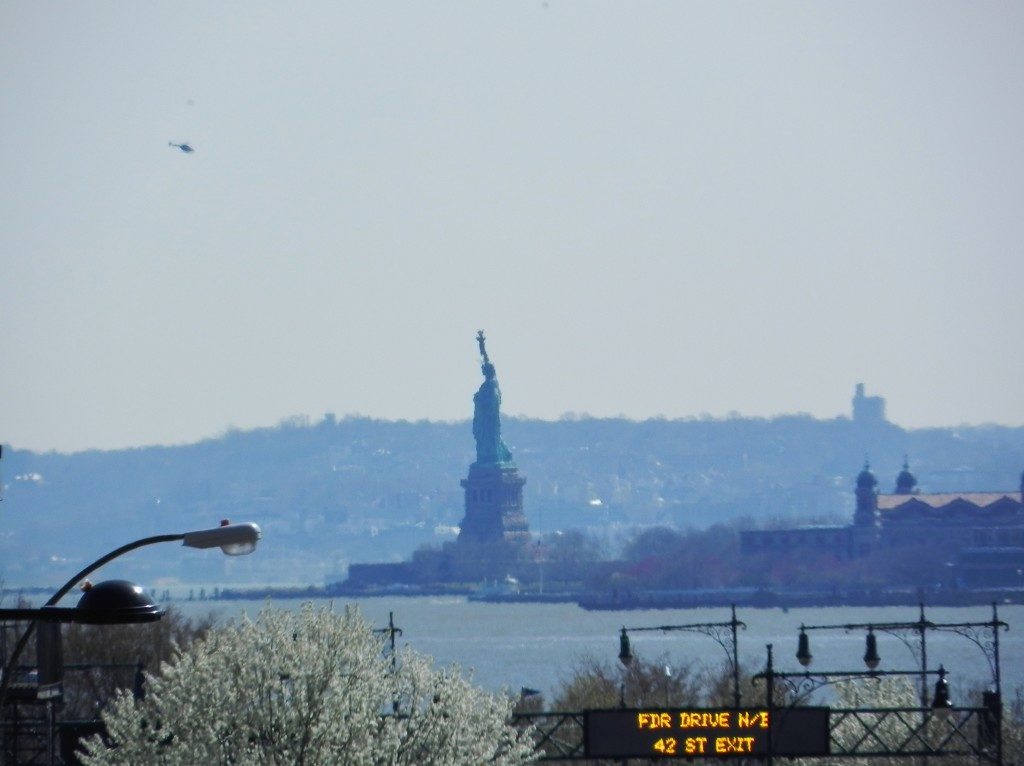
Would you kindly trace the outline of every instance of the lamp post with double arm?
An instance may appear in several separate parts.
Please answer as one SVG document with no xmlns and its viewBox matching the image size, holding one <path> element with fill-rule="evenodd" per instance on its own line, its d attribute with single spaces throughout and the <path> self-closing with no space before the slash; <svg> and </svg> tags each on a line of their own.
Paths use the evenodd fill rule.
<svg viewBox="0 0 1024 766">
<path fill-rule="evenodd" d="M 993 729 L 997 764 L 1003 764 L 1002 724 L 1002 696 L 1000 658 L 1000 632 L 1009 630 L 1009 625 L 999 618 L 997 604 L 993 603 L 991 620 L 941 624 L 927 619 L 924 604 L 919 604 L 919 617 L 916 621 L 818 625 L 801 625 L 796 656 L 799 663 L 806 668 L 812 663 L 808 631 L 853 631 L 866 630 L 864 662 L 869 671 L 873 671 L 879 666 L 881 659 L 878 652 L 876 632 L 891 635 L 899 639 L 918 661 L 919 693 L 921 709 L 928 709 L 929 703 L 927 636 L 929 632 L 953 633 L 969 640 L 983 653 L 991 671 L 991 689 L 983 694 L 984 705 L 989 711 L 990 721 L 988 725 Z"/>
</svg>

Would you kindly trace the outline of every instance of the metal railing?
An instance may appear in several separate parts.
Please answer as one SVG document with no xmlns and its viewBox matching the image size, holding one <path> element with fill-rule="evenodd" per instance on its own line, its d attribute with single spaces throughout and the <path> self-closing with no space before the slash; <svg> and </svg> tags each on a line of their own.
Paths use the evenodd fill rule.
<svg viewBox="0 0 1024 766">
<path fill-rule="evenodd" d="M 829 718 L 830 760 L 865 758 L 895 758 L 918 759 L 922 757 L 950 758 L 963 765 L 997 763 L 996 733 L 998 722 L 987 708 L 953 708 L 943 717 L 932 715 L 932 711 L 915 708 L 831 708 Z M 515 724 L 523 728 L 534 726 L 534 752 L 539 755 L 538 762 L 587 762 L 584 747 L 584 713 L 580 711 L 522 713 L 513 715 Z M 814 758 L 812 762 L 825 762 Z"/>
<path fill-rule="evenodd" d="M 513 714 L 513 720 L 516 726 L 523 728 L 534 725 L 534 752 L 540 755 L 539 762 L 564 761 L 577 761 L 584 760 L 584 714 L 581 710 L 572 712 L 534 712 Z"/>
</svg>

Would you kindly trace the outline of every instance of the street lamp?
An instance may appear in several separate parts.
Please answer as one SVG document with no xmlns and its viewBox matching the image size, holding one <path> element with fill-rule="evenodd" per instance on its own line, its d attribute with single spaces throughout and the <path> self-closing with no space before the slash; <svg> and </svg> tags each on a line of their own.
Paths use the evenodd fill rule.
<svg viewBox="0 0 1024 766">
<path fill-rule="evenodd" d="M 124 545 L 97 559 L 72 577 L 38 610 L 27 618 L 32 620 L 14 648 L 0 680 L 0 710 L 6 702 L 12 673 L 39 620 L 49 620 L 50 614 L 59 622 L 97 620 L 102 624 L 142 622 L 159 619 L 162 613 L 151 604 L 143 604 L 139 599 L 144 597 L 140 588 L 124 581 L 114 581 L 87 588 L 76 609 L 64 613 L 49 611 L 76 585 L 101 566 L 122 555 L 139 548 L 158 543 L 181 541 L 184 546 L 199 548 L 220 547 L 226 555 L 241 555 L 253 552 L 262 535 L 259 526 L 251 522 L 233 524 L 224 519 L 218 527 L 184 533 L 159 535 L 143 538 Z"/>
<path fill-rule="evenodd" d="M 949 687 L 944 667 L 940 664 L 939 673 L 939 678 L 936 683 L 932 706 L 933 712 L 941 718 L 948 718 L 953 706 L 949 694 Z"/>
<path fill-rule="evenodd" d="M 93 586 L 87 579 L 83 584 L 83 594 L 75 608 L 48 606 L 38 609 L 24 608 L 0 609 L 0 620 L 29 620 L 31 626 L 41 622 L 45 628 L 38 631 L 37 666 L 38 682 L 31 687 L 36 700 L 45 702 L 47 711 L 47 763 L 54 764 L 53 735 L 54 717 L 54 702 L 62 697 L 62 677 L 63 663 L 61 657 L 59 623 L 103 624 L 143 623 L 159 620 L 165 612 L 151 602 L 141 587 L 125 580 L 111 580 Z M 17 667 L 13 662 L 4 670 L 3 687 L 8 689 Z"/>
<path fill-rule="evenodd" d="M 877 641 L 872 628 L 869 628 L 866 638 L 866 650 L 863 658 L 866 666 L 871 670 L 875 670 L 880 663 L 880 657 L 877 650 Z"/>
<path fill-rule="evenodd" d="M 631 651 L 630 643 L 626 628 L 622 626 L 620 634 L 620 651 L 618 657 L 622 665 L 628 668 L 631 666 L 634 658 Z"/>
<path fill-rule="evenodd" d="M 810 652 L 809 645 L 809 639 L 803 627 L 801 627 L 798 642 L 798 649 L 796 657 L 802 666 L 807 667 L 812 663 L 813 656 Z"/>
<path fill-rule="evenodd" d="M 939 679 L 936 684 L 934 702 L 930 705 L 937 714 L 948 713 L 952 706 L 945 669 L 942 665 L 938 670 L 880 670 L 870 669 L 863 671 L 812 671 L 782 672 L 774 669 L 772 644 L 767 644 L 767 669 L 752 676 L 755 681 L 764 679 L 768 681 L 768 704 L 770 708 L 774 703 L 772 680 L 778 680 L 783 682 L 795 696 L 789 704 L 793 706 L 823 687 L 852 680 L 879 680 L 884 677 L 901 676 L 938 675 Z"/>
<path fill-rule="evenodd" d="M 1010 626 L 999 618 L 997 604 L 992 603 L 992 618 L 986 621 L 954 623 L 936 623 L 927 619 L 923 603 L 919 605 L 919 615 L 916 621 L 881 623 L 819 625 L 801 625 L 796 656 L 801 665 L 808 667 L 812 659 L 807 632 L 826 630 L 867 630 L 864 663 L 873 674 L 880 663 L 875 632 L 882 632 L 898 638 L 919 662 L 920 696 L 920 708 L 929 708 L 929 693 L 927 675 L 932 672 L 927 670 L 927 634 L 932 631 L 956 634 L 971 641 L 980 649 L 989 665 L 992 676 L 992 690 L 985 693 L 986 707 L 989 711 L 990 722 L 985 725 L 991 729 L 995 750 L 995 763 L 1003 764 L 1003 749 L 1001 719 L 1002 706 L 1000 656 L 1000 631 L 1007 631 Z M 934 712 L 940 716 L 949 712 L 948 684 L 943 672 L 936 685 L 934 701 L 931 706 Z"/>
<path fill-rule="evenodd" d="M 923 604 L 919 608 L 919 620 L 909 622 L 817 625 L 801 625 L 796 656 L 801 665 L 807 667 L 812 660 L 807 631 L 840 630 L 848 632 L 855 630 L 867 630 L 865 654 L 863 658 L 866 666 L 872 670 L 878 667 L 880 660 L 875 632 L 880 631 L 894 636 L 903 642 L 919 662 L 922 671 L 920 693 L 922 706 L 926 706 L 928 691 L 923 672 L 927 667 L 927 645 L 926 634 L 930 631 L 948 632 L 955 633 L 973 642 L 983 653 L 990 666 L 996 693 L 1001 693 L 999 631 L 1008 629 L 1008 624 L 998 618 L 997 604 L 992 604 L 992 619 L 983 622 L 937 623 L 927 620 Z M 916 643 L 909 638 L 915 634 L 917 638 Z"/>
<path fill-rule="evenodd" d="M 934 697 L 930 707 L 936 718 L 947 719 L 953 708 L 945 669 L 942 665 L 938 670 L 876 670 L 872 668 L 865 671 L 820 671 L 782 672 L 774 670 L 773 645 L 767 644 L 767 661 L 765 670 L 754 675 L 752 681 L 756 684 L 763 679 L 766 683 L 766 705 L 770 716 L 774 721 L 776 707 L 775 700 L 776 684 L 780 683 L 786 687 L 791 696 L 786 706 L 791 709 L 821 688 L 853 680 L 879 680 L 884 677 L 899 676 L 920 676 L 937 675 Z M 810 657 L 805 634 L 802 629 L 798 656 L 805 667 L 809 664 Z M 859 713 L 881 713 L 885 715 L 901 711 L 897 708 L 867 708 L 854 711 L 842 711 L 848 714 L 852 712 L 855 719 Z M 767 755 L 765 761 L 769 766 L 774 763 L 771 735 L 769 735 Z M 899 750 L 911 740 L 906 740 L 896 751 L 885 754 L 900 755 Z M 868 731 L 872 731 L 871 726 L 864 726 Z M 921 706 L 928 707 L 926 700 Z M 803 662 L 802 655 L 809 661 Z"/>
<path fill-rule="evenodd" d="M 742 700 L 739 685 L 739 671 L 737 651 L 737 628 L 746 628 L 746 624 L 736 619 L 736 607 L 731 605 L 731 619 L 725 622 L 626 628 L 622 626 L 620 634 L 620 651 L 618 657 L 623 666 L 628 669 L 634 660 L 627 631 L 683 631 L 700 633 L 714 639 L 724 651 L 732 671 L 734 707 L 738 709 Z"/>
</svg>

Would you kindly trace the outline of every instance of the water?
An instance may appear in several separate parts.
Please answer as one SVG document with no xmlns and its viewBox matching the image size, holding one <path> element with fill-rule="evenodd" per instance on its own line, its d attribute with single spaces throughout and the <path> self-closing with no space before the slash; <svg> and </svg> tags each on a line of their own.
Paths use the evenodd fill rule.
<svg viewBox="0 0 1024 766">
<path fill-rule="evenodd" d="M 389 612 L 393 612 L 396 626 L 404 631 L 397 643 L 434 657 L 439 666 L 455 664 L 472 673 L 476 683 L 493 690 L 529 687 L 545 692 L 547 699 L 583 657 L 591 656 L 617 665 L 619 628 L 627 628 L 729 621 L 729 608 L 672 610 L 586 611 L 573 604 L 492 604 L 472 602 L 460 597 L 383 597 L 315 601 L 341 610 L 346 603 L 357 603 L 364 615 L 379 627 L 387 625 Z M 795 655 L 800 624 L 911 622 L 918 620 L 917 607 L 845 608 L 739 609 L 736 616 L 748 626 L 738 634 L 739 660 L 746 667 L 762 671 L 766 660 L 766 643 L 774 644 L 776 671 L 801 671 Z M 966 703 L 966 691 L 990 685 L 991 671 L 982 651 L 968 639 L 941 630 L 927 633 L 928 668 L 947 667 L 955 704 Z M 634 655 L 651 660 L 666 655 L 669 665 L 696 661 L 708 668 L 722 664 L 727 655 L 712 638 L 690 632 L 644 632 L 630 634 Z M 864 631 L 837 631 L 810 632 L 813 670 L 863 670 Z M 999 618 L 1011 626 L 1000 634 L 1001 670 L 1005 696 L 1024 684 L 1024 605 L 1007 605 L 999 609 Z M 920 666 L 912 653 L 895 637 L 878 632 L 878 650 L 882 660 L 879 670 L 913 670 Z M 223 619 L 259 611 L 266 604 L 256 601 L 179 602 L 185 615 L 216 613 Z M 991 619 L 992 607 L 928 608 L 925 616 L 933 623 L 983 622 Z M 272 601 L 274 608 L 299 609 L 302 600 Z"/>
</svg>

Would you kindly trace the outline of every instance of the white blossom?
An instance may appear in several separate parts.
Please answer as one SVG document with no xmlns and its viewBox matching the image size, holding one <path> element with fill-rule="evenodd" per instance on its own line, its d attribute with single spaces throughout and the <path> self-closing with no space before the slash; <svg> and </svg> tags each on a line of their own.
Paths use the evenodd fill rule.
<svg viewBox="0 0 1024 766">
<path fill-rule="evenodd" d="M 931 720 L 919 732 L 921 739 L 908 742 L 911 728 L 918 726 L 918 714 L 910 711 L 920 705 L 918 694 L 912 681 L 908 677 L 898 676 L 846 681 L 835 685 L 838 709 L 854 709 L 865 711 L 845 717 L 834 726 L 831 732 L 833 740 L 832 752 L 899 751 L 902 747 L 927 746 L 937 747 L 941 739 L 941 722 Z M 905 756 L 854 758 L 846 756 L 842 762 L 851 766 L 896 766 L 908 762 Z M 900 712 L 868 712 L 868 710 L 904 709 Z M 936 757 L 933 762 L 940 766 L 946 762 Z"/>
<path fill-rule="evenodd" d="M 434 670 L 430 659 L 407 649 L 399 652 L 395 663 L 382 653 L 382 640 L 353 607 L 340 614 L 306 605 L 299 613 L 266 609 L 253 621 L 246 619 L 214 630 L 148 678 L 146 699 L 139 701 L 123 691 L 103 716 L 113 747 L 107 747 L 97 736 L 85 742 L 84 763 L 94 766 L 105 764 L 258 764 L 405 765 L 518 764 L 534 760 L 530 734 L 511 726 L 511 697 L 489 694 L 462 677 L 457 668 Z"/>
</svg>

